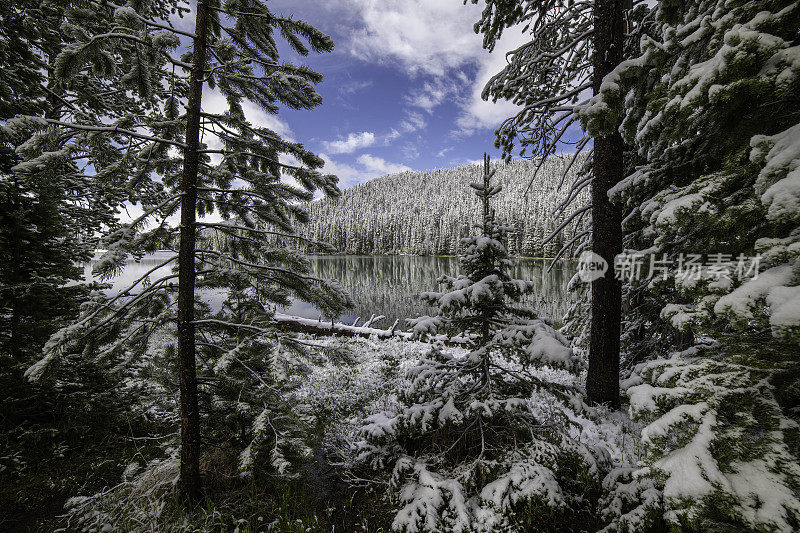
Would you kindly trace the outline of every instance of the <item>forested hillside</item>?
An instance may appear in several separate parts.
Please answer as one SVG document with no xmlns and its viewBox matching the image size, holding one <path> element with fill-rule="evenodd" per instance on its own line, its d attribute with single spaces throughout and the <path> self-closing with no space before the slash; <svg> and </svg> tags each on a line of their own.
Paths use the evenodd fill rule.
<svg viewBox="0 0 800 533">
<path fill-rule="evenodd" d="M 341 252 L 351 254 L 386 254 L 449 255 L 458 253 L 458 243 L 480 219 L 478 203 L 469 185 L 480 177 L 480 164 L 460 167 L 389 175 L 346 189 L 338 199 L 328 199 L 311 203 L 309 224 L 300 229 L 304 237 L 330 243 Z M 551 257 L 576 234 L 575 221 L 571 222 L 562 234 L 543 245 L 544 239 L 565 219 L 551 215 L 553 210 L 566 196 L 568 187 L 559 187 L 566 170 L 566 184 L 571 183 L 580 166 L 579 160 L 570 167 L 571 155 L 551 157 L 539 171 L 526 194 L 530 182 L 538 165 L 538 160 L 516 160 L 506 164 L 501 162 L 493 163 L 497 169 L 496 180 L 504 188 L 495 201 L 498 218 L 515 229 L 509 240 L 509 250 L 514 255 Z M 586 199 L 581 195 L 575 205 L 582 205 Z"/>
</svg>

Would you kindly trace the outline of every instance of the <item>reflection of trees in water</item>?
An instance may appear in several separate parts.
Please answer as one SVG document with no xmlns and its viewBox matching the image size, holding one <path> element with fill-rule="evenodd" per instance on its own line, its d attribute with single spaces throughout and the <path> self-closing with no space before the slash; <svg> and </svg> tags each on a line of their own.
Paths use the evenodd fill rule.
<svg viewBox="0 0 800 533">
<path fill-rule="evenodd" d="M 320 277 L 337 279 L 351 293 L 356 305 L 351 315 L 367 319 L 372 314 L 384 314 L 387 320 L 380 325 L 386 327 L 399 318 L 404 325 L 404 319 L 421 315 L 431 311 L 419 298 L 418 293 L 437 289 L 436 279 L 442 274 L 453 275 L 458 274 L 458 259 L 449 257 L 363 256 L 310 256 L 311 272 Z M 543 314 L 559 319 L 566 313 L 570 303 L 566 288 L 568 283 L 575 271 L 575 265 L 561 261 L 548 273 L 549 260 L 520 260 L 511 274 L 516 278 L 533 281 L 536 287 L 531 301 Z"/>
<path fill-rule="evenodd" d="M 419 298 L 419 292 L 437 290 L 436 280 L 441 274 L 454 275 L 458 274 L 458 259 L 453 257 L 369 256 L 309 256 L 312 274 L 319 277 L 337 279 L 350 292 L 356 304 L 355 310 L 347 314 L 367 320 L 372 313 L 386 315 L 386 320 L 377 325 L 386 328 L 397 319 L 401 320 L 400 326 L 405 327 L 404 319 L 432 312 Z M 519 260 L 511 275 L 517 278 L 534 281 L 536 289 L 530 302 L 544 314 L 558 320 L 566 313 L 570 300 L 566 290 L 567 284 L 576 270 L 574 263 L 558 262 L 551 272 L 547 272 L 549 260 Z M 108 295 L 115 295 L 151 268 L 169 257 L 170 253 L 159 253 L 143 257 L 139 262 L 130 261 L 119 275 L 111 279 L 112 288 L 106 291 Z M 224 291 L 202 291 L 202 299 L 210 303 L 214 309 L 218 309 L 224 299 Z M 314 309 L 298 306 L 290 312 L 315 319 L 318 315 Z M 167 266 L 151 274 L 151 279 L 156 279 L 170 272 L 172 266 Z M 85 279 L 90 279 L 93 262 L 85 265 Z"/>
</svg>

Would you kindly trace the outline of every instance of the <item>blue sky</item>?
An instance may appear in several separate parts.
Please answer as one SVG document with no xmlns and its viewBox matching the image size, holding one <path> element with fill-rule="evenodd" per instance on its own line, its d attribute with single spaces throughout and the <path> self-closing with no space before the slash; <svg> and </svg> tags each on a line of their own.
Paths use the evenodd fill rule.
<svg viewBox="0 0 800 533">
<path fill-rule="evenodd" d="M 495 129 L 502 119 L 512 114 L 514 107 L 507 102 L 494 104 L 480 100 L 480 91 L 490 75 L 499 71 L 504 63 L 503 53 L 524 42 L 520 35 L 510 31 L 492 55 L 482 49 L 480 36 L 473 33 L 472 26 L 479 18 L 481 6 L 464 5 L 462 0 L 271 0 L 268 4 L 274 12 L 310 22 L 333 38 L 336 47 L 332 54 L 312 55 L 300 60 L 326 76 L 318 88 L 324 103 L 312 111 L 283 110 L 276 118 L 251 108 L 250 120 L 269 126 L 323 156 L 326 162 L 326 171 L 338 175 L 343 188 L 392 172 L 454 166 L 480 159 L 485 150 L 494 156 L 500 155 L 493 145 Z M 208 93 L 204 98 L 210 108 L 223 101 Z M 299 61 L 287 53 L 285 60 Z"/>
</svg>

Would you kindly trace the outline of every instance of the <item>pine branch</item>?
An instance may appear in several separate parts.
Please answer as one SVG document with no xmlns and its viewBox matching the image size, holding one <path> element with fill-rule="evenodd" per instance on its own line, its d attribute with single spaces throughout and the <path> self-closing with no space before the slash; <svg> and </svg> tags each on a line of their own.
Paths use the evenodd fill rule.
<svg viewBox="0 0 800 533">
<path fill-rule="evenodd" d="M 135 16 L 140 21 L 149 26 L 165 30 L 194 39 L 196 38 L 196 34 L 178 29 L 170 25 L 160 24 L 140 15 L 132 10 L 131 14 Z M 116 10 L 123 7 L 107 0 L 88 0 L 92 3 L 100 7 L 104 7 L 106 6 Z"/>
<path fill-rule="evenodd" d="M 123 128 L 116 126 L 94 126 L 64 122 L 54 119 L 30 116 L 21 116 L 23 118 L 38 122 L 45 122 L 49 124 L 55 125 L 74 130 L 85 131 L 99 133 L 117 133 L 139 139 L 160 143 L 167 144 L 178 147 L 185 150 L 187 145 L 176 141 L 142 134 Z"/>
<path fill-rule="evenodd" d="M 579 194 L 584 189 L 591 184 L 593 177 L 589 176 L 573 183 L 573 184 L 568 191 L 566 198 L 559 203 L 551 212 L 551 215 L 557 216 L 563 213 L 564 211 Z"/>
<path fill-rule="evenodd" d="M 579 233 L 569 240 L 557 253 L 551 262 L 548 268 L 547 272 L 549 273 L 552 269 L 555 264 L 572 244 L 581 238 L 592 233 L 592 230 L 586 230 Z"/>
<path fill-rule="evenodd" d="M 300 274 L 284 268 L 252 263 L 234 258 L 228 254 L 213 250 L 196 248 L 196 252 L 200 254 L 209 254 L 242 266 L 264 271 L 278 272 L 289 276 L 308 281 L 320 282 L 324 282 L 325 280 L 311 276 Z M 209 262 L 202 259 L 200 259 L 207 263 Z"/>
<path fill-rule="evenodd" d="M 153 294 L 159 289 L 159 285 L 170 279 L 178 278 L 178 274 L 172 274 L 158 279 L 131 299 L 115 310 L 107 317 L 97 324 L 88 329 L 78 340 L 87 338 L 100 329 L 110 323 L 118 317 L 126 312 L 146 296 Z M 105 305 L 90 316 L 95 316 L 100 310 L 107 309 L 109 305 Z M 82 324 L 86 322 L 85 318 L 81 323 Z M 124 296 L 130 296 L 126 292 Z"/>
<path fill-rule="evenodd" d="M 129 41 L 137 43 L 152 49 L 158 53 L 173 65 L 181 67 L 187 70 L 191 70 L 192 66 L 191 64 L 175 59 L 169 54 L 163 50 L 157 48 L 151 43 L 143 39 L 127 33 L 109 32 L 109 33 L 94 35 L 90 41 L 86 42 L 84 46 L 87 46 L 97 41 L 105 39 L 117 39 Z"/>
<path fill-rule="evenodd" d="M 543 240 L 542 245 L 546 244 L 556 236 L 567 225 L 575 218 L 591 209 L 591 204 L 579 209 L 574 212 L 555 229 Z"/>
<path fill-rule="evenodd" d="M 197 225 L 206 227 L 217 228 L 222 230 L 239 231 L 246 231 L 265 235 L 278 236 L 278 237 L 294 239 L 311 244 L 319 246 L 324 248 L 327 247 L 333 248 L 330 244 L 325 242 L 312 240 L 295 234 L 290 234 L 274 231 L 251 228 L 244 226 L 235 226 L 219 223 L 214 223 L 198 222 Z"/>
</svg>

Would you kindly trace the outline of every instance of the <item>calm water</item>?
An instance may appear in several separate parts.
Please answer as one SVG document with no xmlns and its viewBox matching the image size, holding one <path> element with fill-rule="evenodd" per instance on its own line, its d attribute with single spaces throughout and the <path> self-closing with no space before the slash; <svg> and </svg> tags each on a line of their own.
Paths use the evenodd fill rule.
<svg viewBox="0 0 800 533">
<path fill-rule="evenodd" d="M 404 326 L 404 319 L 431 312 L 418 296 L 421 291 L 439 290 L 436 280 L 441 274 L 458 275 L 458 258 L 439 257 L 381 256 L 310 256 L 312 274 L 319 277 L 336 279 L 349 291 L 357 306 L 338 320 L 352 323 L 357 316 L 366 321 L 372 314 L 385 315 L 386 319 L 377 325 L 388 328 L 397 318 Z M 571 301 L 566 290 L 567 284 L 576 271 L 575 263 L 559 261 L 548 274 L 549 260 L 525 259 L 518 261 L 513 273 L 514 277 L 535 282 L 536 288 L 532 302 L 541 312 L 558 320 L 567 310 Z M 117 292 L 169 257 L 167 252 L 144 257 L 140 263 L 130 263 L 121 274 L 112 280 L 112 293 Z M 308 304 L 299 301 L 280 312 L 308 318 L 318 318 L 319 312 Z M 214 308 L 218 308 L 224 299 L 224 292 L 201 295 Z M 150 277 L 153 281 L 171 272 L 169 265 L 154 272 Z M 90 277 L 92 265 L 86 265 L 86 274 Z"/>
</svg>

